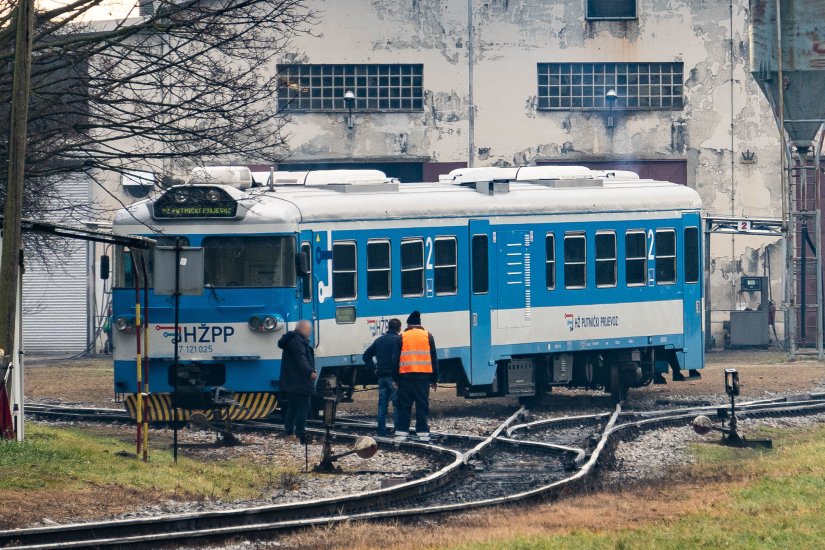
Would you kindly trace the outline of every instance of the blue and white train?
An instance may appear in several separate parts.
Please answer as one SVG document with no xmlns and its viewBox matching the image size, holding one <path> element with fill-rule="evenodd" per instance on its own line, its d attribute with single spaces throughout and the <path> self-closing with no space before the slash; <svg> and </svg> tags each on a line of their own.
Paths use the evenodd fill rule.
<svg viewBox="0 0 825 550">
<path fill-rule="evenodd" d="M 376 171 L 273 172 L 253 175 L 243 168 L 201 169 L 189 184 L 176 186 L 116 214 L 115 233 L 150 236 L 167 245 L 179 236 L 190 246 L 204 248 L 204 294 L 181 297 L 179 337 L 173 331 L 173 298 L 151 294 L 149 308 L 151 405 L 161 419 L 171 390 L 174 344 L 189 381 L 207 393 L 213 385 L 229 388 L 241 404 L 234 417 L 267 415 L 274 407 L 279 386 L 280 354 L 275 341 L 299 319 L 311 319 L 315 327 L 313 339 L 321 379 L 333 377 L 346 388 L 364 382 L 360 361 L 364 348 L 386 328 L 388 320 L 418 309 L 437 343 L 442 382 L 455 383 L 459 395 L 470 397 L 507 396 L 539 399 L 556 386 L 606 390 L 620 400 L 628 389 L 659 381 L 669 369 L 677 381 L 703 368 L 701 202 L 697 192 L 678 184 L 641 179 L 633 173 L 592 171 L 582 166 L 460 169 L 438 183 L 399 184 Z M 127 395 L 136 393 L 133 279 L 127 250 L 119 250 L 113 295 L 115 391 Z"/>
</svg>

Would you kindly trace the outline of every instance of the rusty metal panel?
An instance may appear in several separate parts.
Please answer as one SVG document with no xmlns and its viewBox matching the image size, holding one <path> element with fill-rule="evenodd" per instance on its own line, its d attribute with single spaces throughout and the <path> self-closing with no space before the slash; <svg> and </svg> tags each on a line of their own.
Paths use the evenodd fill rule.
<svg viewBox="0 0 825 550">
<path fill-rule="evenodd" d="M 825 0 L 780 0 L 781 18 L 782 58 L 783 63 L 786 128 L 792 140 L 803 143 L 811 141 L 825 116 L 825 103 L 821 99 L 825 93 Z M 776 21 L 776 0 L 751 0 L 750 35 L 750 58 L 751 70 L 760 86 L 775 107 L 778 97 L 777 77 L 778 67 L 777 51 L 778 47 Z"/>
</svg>

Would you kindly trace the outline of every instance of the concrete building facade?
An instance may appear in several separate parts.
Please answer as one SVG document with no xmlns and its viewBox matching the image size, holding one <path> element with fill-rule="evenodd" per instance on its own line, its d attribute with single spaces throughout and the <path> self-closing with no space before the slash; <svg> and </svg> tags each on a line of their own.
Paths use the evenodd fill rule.
<svg viewBox="0 0 825 550">
<path fill-rule="evenodd" d="M 780 138 L 771 108 L 749 71 L 748 0 L 463 0 L 307 0 L 308 7 L 316 12 L 313 32 L 293 37 L 290 52 L 281 56 L 270 72 L 281 81 L 281 93 L 271 107 L 288 115 L 289 149 L 278 169 L 376 167 L 405 181 L 432 180 L 456 167 L 543 164 L 580 164 L 598 168 L 630 169 L 646 176 L 685 184 L 699 190 L 709 216 L 780 217 Z M 781 309 L 783 253 L 776 238 L 717 236 L 712 240 L 710 269 L 713 331 L 719 346 L 727 311 L 757 305 L 758 297 L 738 290 L 741 275 L 770 275 L 771 297 Z M 138 200 L 145 190 L 119 175 L 111 176 L 111 189 L 95 192 L 97 201 L 115 206 L 109 192 L 126 204 Z M 354 93 L 352 116 L 343 97 L 348 90 Z M 254 164 L 254 159 L 232 158 L 224 162 Z M 611 89 L 617 93 L 612 108 L 606 96 Z"/>
<path fill-rule="evenodd" d="M 353 166 L 396 163 L 399 177 L 420 174 L 425 180 L 458 165 L 503 166 L 530 164 L 582 164 L 599 168 L 626 168 L 648 176 L 686 184 L 698 190 L 709 215 L 775 217 L 780 215 L 780 141 L 771 108 L 749 72 L 748 1 L 715 2 L 678 0 L 615 1 L 569 0 L 471 0 L 467 3 L 443 0 L 373 0 L 313 1 L 310 5 L 317 10 L 317 33 L 296 38 L 294 53 L 283 56 L 276 70 L 283 82 L 281 104 L 291 115 L 290 155 L 282 168 Z M 719 332 L 727 311 L 753 305 L 753 297 L 738 291 L 739 275 L 764 275 L 772 263 L 772 299 L 781 303 L 781 250 L 768 239 L 726 236 L 713 238 L 711 257 L 714 334 Z M 357 79 L 346 79 L 363 64 L 420 66 L 410 71 L 421 76 L 421 102 L 395 110 L 391 98 L 415 96 L 418 90 L 400 91 L 382 92 L 381 83 L 395 84 L 391 70 L 385 81 L 380 66 L 364 88 Z M 355 104 L 351 123 L 344 103 L 326 101 L 331 93 L 341 96 L 348 83 L 356 84 L 355 95 L 368 89 L 372 81 L 389 100 Z M 604 96 L 610 88 L 619 95 L 612 113 Z"/>
</svg>

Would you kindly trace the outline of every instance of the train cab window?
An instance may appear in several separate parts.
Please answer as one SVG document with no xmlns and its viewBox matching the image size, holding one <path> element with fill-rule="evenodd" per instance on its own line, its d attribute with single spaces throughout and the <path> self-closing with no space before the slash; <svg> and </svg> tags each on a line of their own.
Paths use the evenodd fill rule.
<svg viewBox="0 0 825 550">
<path fill-rule="evenodd" d="M 312 271 L 313 267 L 312 250 L 312 245 L 308 242 L 303 242 L 301 245 L 301 252 L 305 254 L 309 260 L 307 263 L 309 272 L 305 275 L 301 275 L 300 277 L 302 285 L 302 296 L 304 302 L 310 302 L 312 299 L 312 286 L 313 282 Z"/>
<path fill-rule="evenodd" d="M 389 298 L 391 294 L 391 269 L 390 242 L 386 240 L 379 241 L 369 241 L 367 244 L 367 294 L 369 299 L 382 299 Z"/>
<path fill-rule="evenodd" d="M 333 299 L 337 301 L 345 301 L 357 299 L 357 257 L 356 242 L 346 241 L 344 242 L 334 242 L 332 249 L 332 271 Z"/>
<path fill-rule="evenodd" d="M 486 294 L 489 290 L 489 280 L 488 235 L 473 235 L 471 244 L 472 264 L 472 289 L 474 294 Z"/>
<path fill-rule="evenodd" d="M 401 265 L 402 295 L 405 297 L 416 297 L 424 295 L 424 279 L 425 275 L 424 252 L 424 244 L 423 239 L 407 239 L 401 242 Z"/>
<path fill-rule="evenodd" d="M 595 237 L 596 257 L 596 283 L 597 287 L 615 287 L 617 282 L 617 263 L 616 234 L 613 232 L 598 232 Z"/>
<path fill-rule="evenodd" d="M 672 284 L 676 282 L 676 235 L 675 230 L 669 229 L 656 231 L 655 244 L 656 280 L 657 284 Z"/>
<path fill-rule="evenodd" d="M 551 233 L 547 233 L 545 240 L 545 262 L 546 284 L 547 289 L 551 290 L 555 288 L 556 263 L 555 258 L 555 236 Z"/>
<path fill-rule="evenodd" d="M 220 236 L 218 237 L 205 237 L 202 242 L 204 250 L 204 283 L 215 287 L 296 287 L 295 237 L 288 236 Z"/>
<path fill-rule="evenodd" d="M 684 231 L 684 244 L 685 250 L 684 254 L 685 274 L 685 282 L 693 284 L 699 282 L 700 271 L 699 236 L 698 227 L 687 227 Z"/>
<path fill-rule="evenodd" d="M 435 291 L 436 295 L 452 295 L 456 294 L 458 289 L 457 266 L 457 240 L 453 237 L 437 237 L 434 242 L 434 263 Z"/>
<path fill-rule="evenodd" d="M 625 270 L 626 284 L 629 286 L 642 286 L 646 285 L 647 267 L 646 238 L 645 230 L 628 231 L 625 235 Z"/>
<path fill-rule="evenodd" d="M 586 236 L 583 234 L 566 234 L 564 238 L 564 278 L 565 288 L 574 289 L 586 288 Z"/>
<path fill-rule="evenodd" d="M 118 245 L 115 247 L 114 260 L 114 286 L 117 288 L 133 288 L 135 283 L 130 249 Z M 146 254 L 147 271 L 149 287 L 153 287 L 154 259 L 154 247 L 147 250 L 137 250 L 137 253 L 141 253 Z M 157 242 L 156 246 L 175 246 L 175 240 L 179 237 L 167 236 L 158 236 L 154 235 L 150 237 Z M 182 246 L 190 246 L 189 240 L 185 237 L 180 237 Z"/>
</svg>

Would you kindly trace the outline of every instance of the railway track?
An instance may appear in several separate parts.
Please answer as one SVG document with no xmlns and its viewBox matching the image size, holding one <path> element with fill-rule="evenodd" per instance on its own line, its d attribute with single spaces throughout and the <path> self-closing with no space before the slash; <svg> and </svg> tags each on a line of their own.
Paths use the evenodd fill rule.
<svg viewBox="0 0 825 550">
<path fill-rule="evenodd" d="M 592 478 L 610 445 L 643 431 L 673 426 L 686 426 L 699 414 L 708 414 L 724 408 L 720 406 L 700 406 L 657 411 L 623 412 L 618 405 L 612 412 L 516 423 L 524 411 L 517 412 L 486 438 L 457 434 L 446 434 L 444 440 L 461 444 L 461 450 L 438 446 L 409 443 L 403 446 L 420 451 L 445 453 L 452 457 L 450 464 L 423 479 L 390 489 L 291 505 L 266 506 L 218 512 L 171 515 L 143 519 L 68 525 L 0 532 L 0 546 L 27 548 L 129 547 L 173 542 L 219 540 L 234 536 L 254 537 L 285 530 L 346 521 L 364 521 L 447 513 L 551 497 L 573 489 Z M 782 398 L 739 404 L 736 413 L 741 418 L 813 414 L 825 412 L 825 393 L 790 402 Z M 372 427 L 356 420 L 343 428 L 357 432 Z M 265 424 L 248 429 L 278 429 L 277 425 Z M 337 438 L 357 437 L 353 433 L 339 432 Z"/>
</svg>

